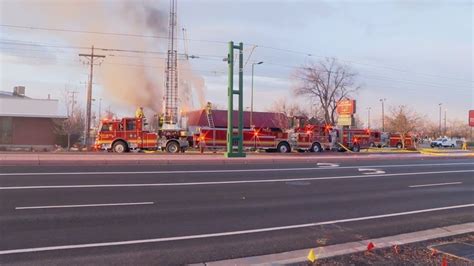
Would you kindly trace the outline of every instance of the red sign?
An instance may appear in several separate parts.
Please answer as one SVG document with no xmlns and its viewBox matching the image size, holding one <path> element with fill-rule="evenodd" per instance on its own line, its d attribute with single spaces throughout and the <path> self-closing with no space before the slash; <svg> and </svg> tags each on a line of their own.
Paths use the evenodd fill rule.
<svg viewBox="0 0 474 266">
<path fill-rule="evenodd" d="M 336 112 L 340 115 L 351 115 L 355 113 L 356 109 L 356 104 L 355 100 L 343 99 L 345 100 L 342 100 L 337 103 Z"/>
<path fill-rule="evenodd" d="M 469 125 L 470 127 L 474 127 L 474 110 L 470 110 L 469 113 Z"/>
</svg>

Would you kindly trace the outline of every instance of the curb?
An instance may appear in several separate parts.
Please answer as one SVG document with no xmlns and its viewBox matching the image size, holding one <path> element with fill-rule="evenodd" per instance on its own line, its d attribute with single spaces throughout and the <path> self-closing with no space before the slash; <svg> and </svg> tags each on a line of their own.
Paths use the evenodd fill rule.
<svg viewBox="0 0 474 266">
<path fill-rule="evenodd" d="M 383 248 L 390 247 L 394 245 L 400 245 L 446 237 L 474 232 L 474 222 L 455 225 L 419 231 L 380 238 L 364 240 L 314 248 L 314 251 L 318 258 L 326 258 L 354 253 L 366 251 L 368 243 L 371 242 L 375 244 L 375 248 Z M 307 256 L 310 248 L 280 253 L 226 260 L 194 264 L 190 265 L 199 266 L 249 265 L 273 266 L 308 262 Z"/>
<path fill-rule="evenodd" d="M 0 154 L 0 166 L 93 166 L 106 165 L 110 166 L 119 165 L 187 165 L 194 164 L 198 165 L 203 163 L 210 164 L 226 165 L 247 164 L 264 164 L 287 163 L 315 163 L 327 160 L 349 160 L 378 159 L 383 160 L 392 159 L 417 158 L 449 158 L 453 159 L 460 158 L 472 158 L 474 154 L 448 154 L 450 155 L 436 154 L 432 155 L 415 153 L 404 153 L 398 154 L 386 153 L 384 154 L 364 154 L 356 155 L 352 154 L 340 155 L 286 156 L 263 156 L 255 155 L 244 158 L 236 158 L 228 159 L 217 156 L 205 156 L 201 157 L 197 156 L 182 157 L 179 155 L 166 156 L 142 155 L 96 155 L 92 156 L 88 155 L 70 155 L 66 154 L 62 155 L 40 154 L 23 154 L 23 156 L 19 154 Z"/>
</svg>

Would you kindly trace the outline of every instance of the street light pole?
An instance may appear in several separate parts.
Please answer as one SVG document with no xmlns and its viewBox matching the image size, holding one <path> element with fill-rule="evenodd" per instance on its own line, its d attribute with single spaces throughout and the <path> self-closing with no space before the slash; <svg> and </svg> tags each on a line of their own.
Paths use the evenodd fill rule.
<svg viewBox="0 0 474 266">
<path fill-rule="evenodd" d="M 441 124 L 441 117 L 442 107 L 442 103 L 437 104 L 439 105 L 439 134 L 442 135 Z"/>
<path fill-rule="evenodd" d="M 368 117 L 367 124 L 367 128 L 370 129 L 370 113 L 371 107 L 369 107 L 367 108 L 368 112 Z"/>
<path fill-rule="evenodd" d="M 380 99 L 380 100 L 382 107 L 382 132 L 386 131 L 384 129 L 384 103 L 386 100 L 386 98 L 384 98 Z"/>
<path fill-rule="evenodd" d="M 444 135 L 448 134 L 447 133 L 447 108 L 445 108 L 444 117 Z"/>
<path fill-rule="evenodd" d="M 254 88 L 254 67 L 255 65 L 259 65 L 263 63 L 261 60 L 260 62 L 256 63 L 252 63 L 252 67 L 251 84 L 251 102 L 250 119 L 250 127 L 252 127 L 253 123 L 253 106 Z"/>
</svg>

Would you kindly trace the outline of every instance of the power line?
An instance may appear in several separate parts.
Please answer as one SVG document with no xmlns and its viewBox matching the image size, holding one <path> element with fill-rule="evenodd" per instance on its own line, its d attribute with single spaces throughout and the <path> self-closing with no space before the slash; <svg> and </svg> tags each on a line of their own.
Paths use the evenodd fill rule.
<svg viewBox="0 0 474 266">
<path fill-rule="evenodd" d="M 22 26 L 6 24 L 0 24 L 0 27 L 4 27 L 16 29 L 38 30 L 45 31 L 65 32 L 74 33 L 92 34 L 101 35 L 105 35 L 123 37 L 151 38 L 156 39 L 170 39 L 166 36 L 150 35 L 136 34 L 127 33 L 107 32 L 91 31 L 77 30 L 71 29 L 49 28 L 40 27 Z M 221 44 L 227 45 L 229 43 L 226 41 L 209 40 L 201 39 L 187 39 L 188 41 L 201 42 Z M 185 40 L 182 38 L 174 38 L 180 40 Z"/>
<path fill-rule="evenodd" d="M 36 30 L 47 31 L 66 32 L 87 34 L 108 35 L 113 36 L 136 37 L 145 38 L 166 39 L 170 39 L 166 36 L 149 35 L 137 34 L 125 33 L 109 32 L 89 31 L 69 29 L 51 28 L 41 27 L 23 26 L 7 24 L 0 24 L 0 27 L 5 27 L 15 29 L 19 29 Z M 336 57 L 339 60 L 344 62 L 378 68 L 383 68 L 401 72 L 410 73 L 420 75 L 433 77 L 440 78 L 457 80 L 474 83 L 474 80 L 468 80 L 457 78 L 443 76 L 425 73 L 409 71 L 409 70 L 398 68 L 397 67 L 369 64 L 351 60 L 343 59 Z M 328 56 L 317 55 L 313 53 L 302 51 L 290 49 L 269 46 L 250 43 L 248 45 L 256 46 L 261 48 L 300 55 L 310 57 L 316 57 L 325 58 Z M 195 39 L 186 39 L 189 41 L 202 42 L 222 44 L 229 44 L 225 41 L 214 40 Z M 175 38 L 181 40 L 185 40 L 182 38 Z"/>
<path fill-rule="evenodd" d="M 74 49 L 78 50 L 85 49 L 90 49 L 89 47 L 75 46 L 71 46 L 59 45 L 47 43 L 28 42 L 17 40 L 4 40 L 0 39 L 0 43 L 3 43 L 7 45 L 18 45 L 23 46 L 44 47 L 60 49 Z M 124 57 L 129 57 L 144 58 L 146 57 L 118 54 L 114 53 L 123 53 L 146 54 L 167 54 L 164 52 L 157 51 L 135 50 L 127 49 L 105 48 L 94 48 L 97 50 L 109 52 L 112 52 L 111 56 Z M 409 83 L 420 85 L 427 85 L 431 87 L 446 88 L 446 87 L 439 86 L 440 84 L 429 82 L 412 80 L 396 79 L 390 77 L 382 76 L 376 76 L 371 79 L 389 79 L 393 81 Z M 207 54 L 203 55 L 195 55 L 195 59 L 210 60 L 221 61 L 224 56 L 214 55 L 210 55 Z M 297 69 L 302 67 L 300 66 L 289 65 L 265 61 L 267 65 L 273 65 L 288 68 Z M 447 86 L 451 86 L 450 89 L 453 87 L 462 87 L 472 89 L 472 87 L 463 86 L 455 85 L 445 85 Z M 300 53 L 296 51 L 286 49 L 282 49 L 270 47 L 272 49 L 277 49 L 283 51 L 288 51 Z M 360 77 L 368 77 L 370 80 L 370 76 L 362 75 Z M 166 59 L 163 57 L 153 57 L 160 59 Z M 270 48 L 267 46 L 258 46 L 264 48 Z M 37 50 L 30 50 L 33 51 L 41 52 L 43 51 Z M 410 73 L 410 71 L 401 71 L 406 73 Z M 0 47 L 0 49 L 9 49 L 7 48 Z M 360 63 L 358 64 L 369 65 L 371 64 L 367 64 Z M 64 53 L 66 51 L 60 51 Z M 151 58 L 148 56 L 146 58 Z"/>
<path fill-rule="evenodd" d="M 443 84 L 428 82 L 414 80 L 398 79 L 390 77 L 384 76 L 371 75 L 359 74 L 360 77 L 368 79 L 383 80 L 402 82 L 417 85 L 430 86 L 428 87 L 446 88 L 453 89 L 453 87 L 462 88 L 467 88 L 471 89 L 474 88 L 474 87 L 470 86 L 464 86 Z M 266 66 L 267 65 L 272 65 L 293 69 L 301 69 L 301 67 L 299 66 L 281 64 L 270 62 L 265 61 Z M 329 72 L 326 70 L 320 70 L 318 71 Z"/>
</svg>

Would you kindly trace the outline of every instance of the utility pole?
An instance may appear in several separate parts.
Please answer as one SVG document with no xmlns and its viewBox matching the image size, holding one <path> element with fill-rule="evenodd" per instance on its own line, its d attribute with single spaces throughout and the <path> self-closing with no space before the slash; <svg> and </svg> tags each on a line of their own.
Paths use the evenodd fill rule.
<svg viewBox="0 0 474 266">
<path fill-rule="evenodd" d="M 75 95 L 79 93 L 76 91 L 68 92 L 69 93 L 71 93 L 71 107 L 70 114 L 68 110 L 68 116 L 67 135 L 67 148 L 68 152 L 70 150 L 70 146 L 71 128 L 71 117 L 73 120 L 74 116 L 74 106 L 76 101 L 75 99 Z"/>
<path fill-rule="evenodd" d="M 384 111 L 384 103 L 386 100 L 386 98 L 384 98 L 380 99 L 380 100 L 382 107 L 382 131 L 383 133 L 385 131 L 384 124 L 385 126 L 384 121 L 384 116 L 385 118 Z"/>
<path fill-rule="evenodd" d="M 101 115 L 101 106 L 102 98 L 99 98 L 99 106 L 98 115 L 98 119 L 99 123 L 98 123 L 99 125 L 102 116 Z"/>
<path fill-rule="evenodd" d="M 89 82 L 88 84 L 86 96 L 86 123 L 84 139 L 84 144 L 89 151 L 90 139 L 90 135 L 91 115 L 91 111 L 92 91 L 93 75 L 94 59 L 97 58 L 105 58 L 105 55 L 98 55 L 94 54 L 94 46 L 92 46 L 90 54 L 79 54 L 80 57 L 85 57 L 89 60 L 88 62 L 90 66 Z"/>
<path fill-rule="evenodd" d="M 71 115 L 73 118 L 74 114 L 74 106 L 76 102 L 75 97 L 76 93 L 77 95 L 78 93 L 77 91 L 73 91 L 69 93 L 73 94 L 71 96 Z"/>
<path fill-rule="evenodd" d="M 437 104 L 439 105 L 439 134 L 442 135 L 441 124 L 441 117 L 442 107 L 442 103 Z"/>
</svg>

